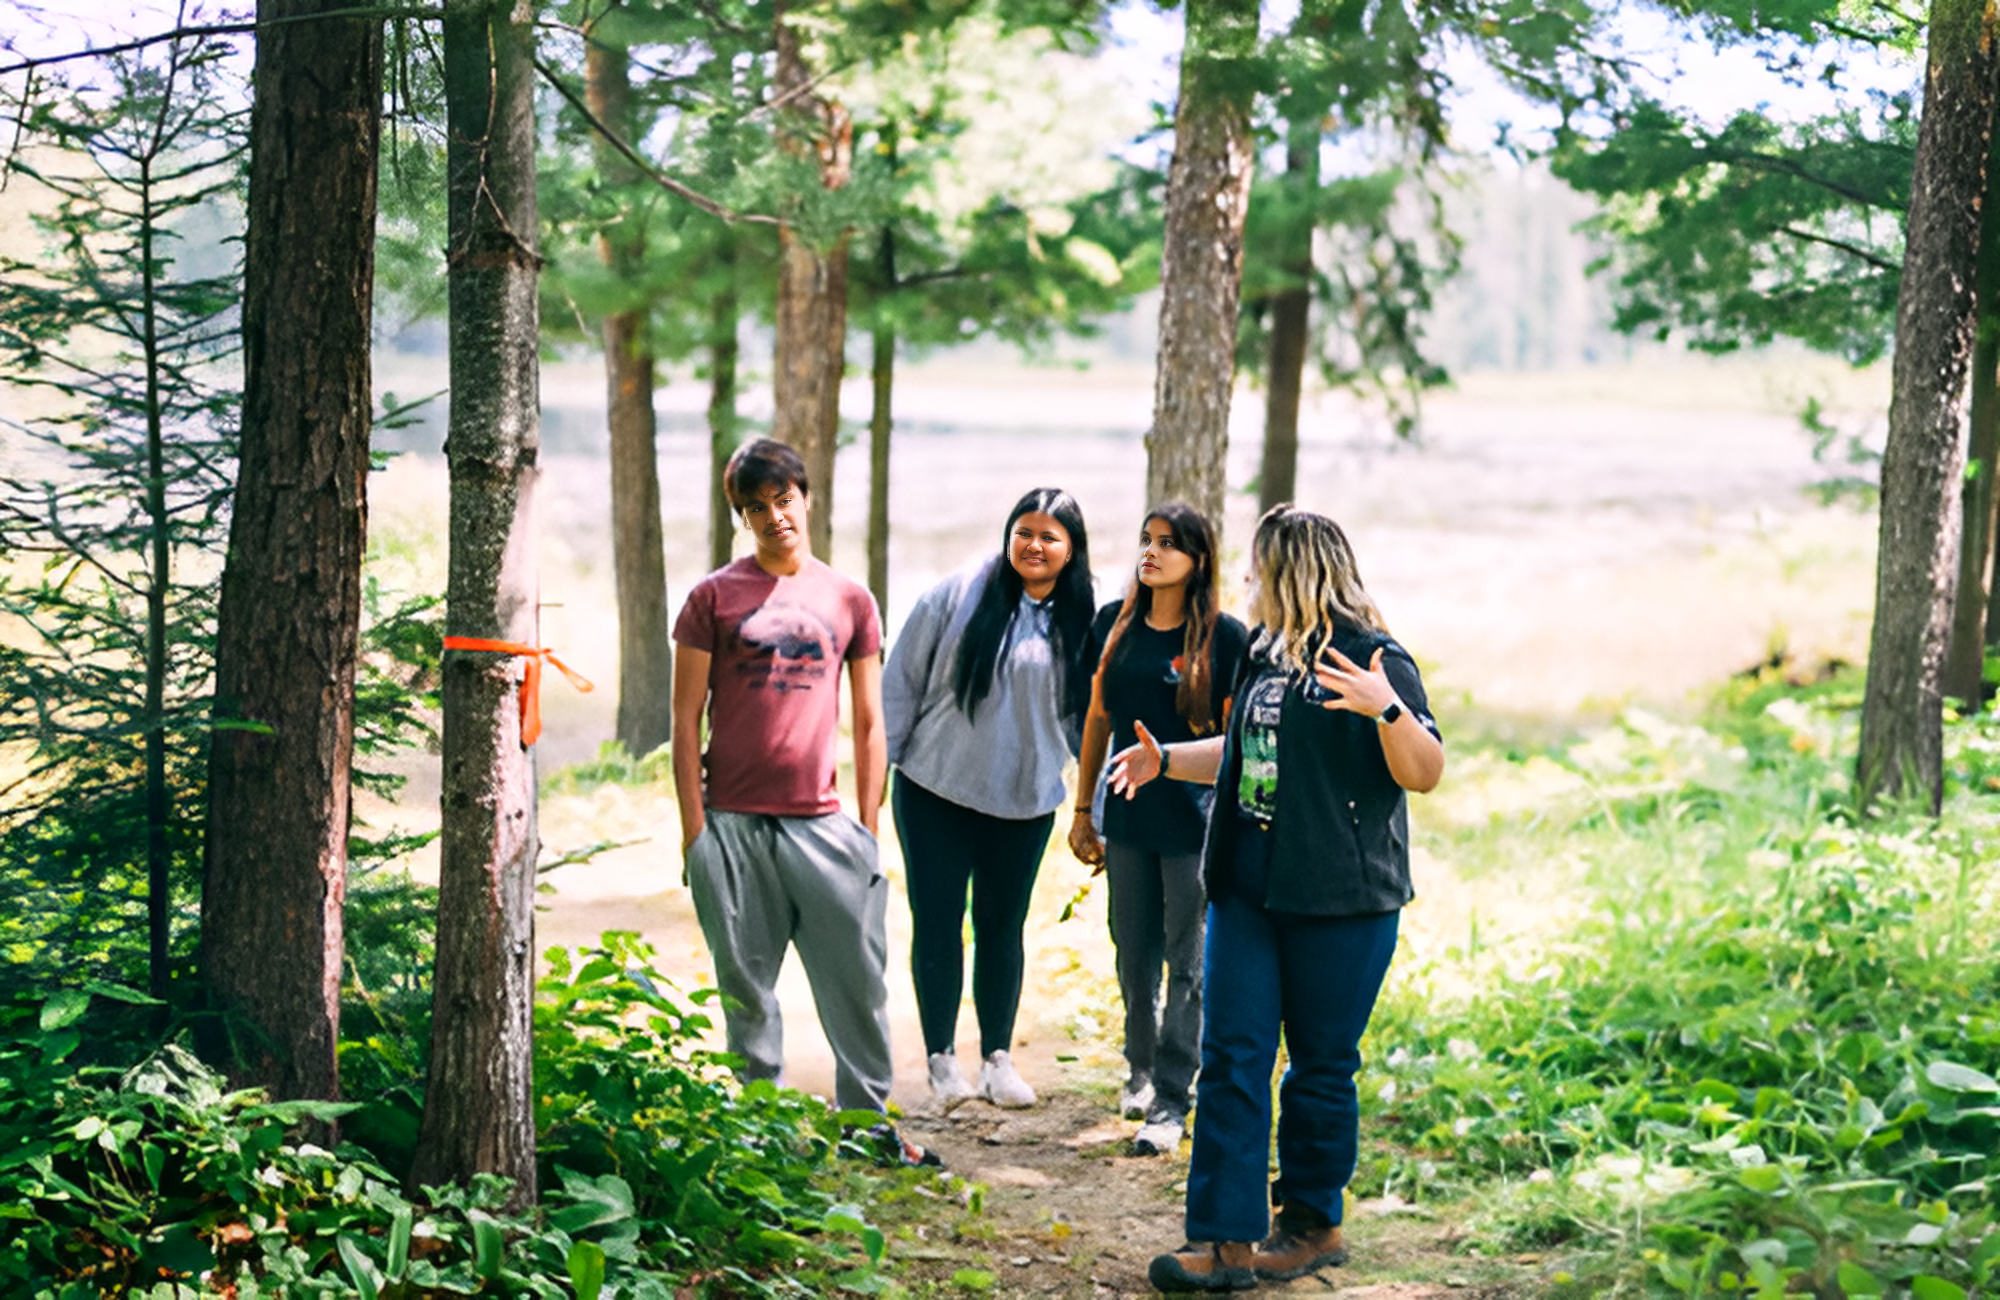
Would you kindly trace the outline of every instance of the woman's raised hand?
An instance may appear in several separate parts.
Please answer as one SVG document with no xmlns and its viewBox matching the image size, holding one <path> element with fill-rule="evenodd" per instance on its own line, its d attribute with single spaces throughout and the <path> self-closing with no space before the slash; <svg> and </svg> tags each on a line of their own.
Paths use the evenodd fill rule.
<svg viewBox="0 0 2000 1300">
<path fill-rule="evenodd" d="M 1334 695 L 1320 705 L 1329 710 L 1352 711 L 1371 719 L 1379 716 L 1398 697 L 1382 668 L 1384 647 L 1377 647 L 1368 667 L 1364 669 L 1329 644 L 1313 671 L 1319 685 Z"/>
<path fill-rule="evenodd" d="M 1162 766 L 1161 747 L 1142 722 L 1135 722 L 1136 743 L 1113 756 L 1109 776 L 1109 789 L 1129 800 L 1133 798 L 1139 788 L 1159 776 Z"/>
</svg>

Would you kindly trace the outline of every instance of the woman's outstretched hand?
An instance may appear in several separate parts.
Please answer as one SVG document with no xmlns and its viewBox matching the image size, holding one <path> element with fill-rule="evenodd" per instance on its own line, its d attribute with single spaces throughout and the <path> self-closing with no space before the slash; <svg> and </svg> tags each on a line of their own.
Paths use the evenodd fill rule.
<svg viewBox="0 0 2000 1300">
<path fill-rule="evenodd" d="M 1162 768 L 1161 747 L 1142 722 L 1135 722 L 1136 743 L 1113 756 L 1109 776 L 1110 790 L 1131 800 L 1139 788 L 1158 777 Z"/>
<path fill-rule="evenodd" d="M 1093 875 L 1102 873 L 1105 868 L 1105 858 L 1104 845 L 1095 828 L 1088 809 L 1078 808 L 1075 812 L 1068 838 L 1069 845 L 1074 856 L 1081 862 L 1094 868 Z"/>
<path fill-rule="evenodd" d="M 1321 702 L 1321 707 L 1331 710 L 1352 711 L 1371 719 L 1378 717 L 1398 697 L 1382 668 L 1384 649 L 1378 645 L 1368 667 L 1364 669 L 1329 644 L 1315 668 L 1314 675 L 1319 685 L 1334 696 Z"/>
</svg>

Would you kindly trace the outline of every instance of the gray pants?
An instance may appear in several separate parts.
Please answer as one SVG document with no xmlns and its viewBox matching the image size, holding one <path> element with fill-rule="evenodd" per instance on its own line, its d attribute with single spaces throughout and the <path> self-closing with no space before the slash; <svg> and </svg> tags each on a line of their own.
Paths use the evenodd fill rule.
<svg viewBox="0 0 2000 1300">
<path fill-rule="evenodd" d="M 886 878 L 880 873 L 877 843 L 860 824 L 843 813 L 793 817 L 708 810 L 704 829 L 687 852 L 688 878 L 697 915 L 714 961 L 718 988 L 724 996 L 728 1050 L 744 1058 L 744 1079 L 776 1079 L 783 1066 L 783 1029 L 775 986 L 788 944 L 795 946 L 813 992 L 819 1019 L 836 1061 L 835 1104 L 842 1109 L 884 1111 L 894 1078 L 886 1006 Z"/>
<path fill-rule="evenodd" d="M 1190 1089 L 1199 1064 L 1205 898 L 1201 880 L 1200 853 L 1165 855 L 1112 841 L 1105 844 L 1109 899 L 1109 928 L 1116 951 L 1116 968 L 1125 1006 L 1125 1055 L 1133 1078 L 1152 1077 L 1156 1096 L 1147 1118 L 1184 1120 L 1189 1108 Z M 1165 1005 L 1160 1000 L 1161 964 L 1167 967 Z"/>
</svg>

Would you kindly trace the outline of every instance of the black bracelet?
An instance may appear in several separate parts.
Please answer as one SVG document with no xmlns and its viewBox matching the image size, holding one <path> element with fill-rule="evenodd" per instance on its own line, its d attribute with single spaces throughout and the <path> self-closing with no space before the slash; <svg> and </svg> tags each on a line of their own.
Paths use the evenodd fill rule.
<svg viewBox="0 0 2000 1300">
<path fill-rule="evenodd" d="M 1170 748 L 1163 745 L 1160 749 L 1160 777 L 1165 778 L 1170 775 Z"/>
</svg>

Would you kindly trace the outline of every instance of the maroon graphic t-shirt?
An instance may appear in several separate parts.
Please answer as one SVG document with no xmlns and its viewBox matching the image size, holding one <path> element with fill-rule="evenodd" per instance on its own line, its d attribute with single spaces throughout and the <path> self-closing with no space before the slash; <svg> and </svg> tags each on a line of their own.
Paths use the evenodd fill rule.
<svg viewBox="0 0 2000 1300">
<path fill-rule="evenodd" d="M 842 663 L 880 653 L 881 631 L 875 603 L 866 588 L 809 556 L 795 575 L 776 578 L 747 556 L 707 576 L 690 591 L 673 631 L 675 643 L 710 654 L 705 805 L 718 810 L 791 816 L 817 815 L 838 810 L 835 774 Z"/>
</svg>

